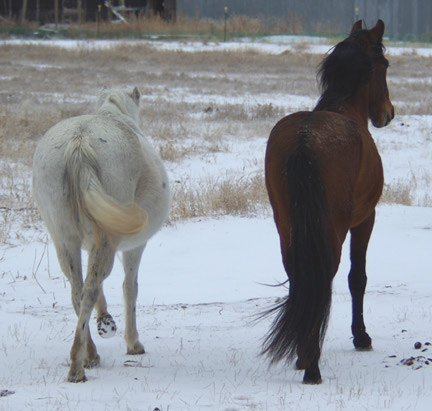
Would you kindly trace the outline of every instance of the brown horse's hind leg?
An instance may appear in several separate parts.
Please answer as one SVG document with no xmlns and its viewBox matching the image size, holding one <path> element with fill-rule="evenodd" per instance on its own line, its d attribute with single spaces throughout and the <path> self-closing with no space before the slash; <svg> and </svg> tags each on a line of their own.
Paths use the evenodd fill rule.
<svg viewBox="0 0 432 411">
<path fill-rule="evenodd" d="M 314 359 L 309 366 L 305 370 L 303 381 L 304 384 L 314 385 L 321 384 L 322 380 L 320 372 L 318 362 L 319 364 L 319 357 L 318 359 Z"/>
<path fill-rule="evenodd" d="M 303 378 L 303 384 L 321 384 L 322 381 L 319 366 L 319 362 L 321 350 L 319 344 L 319 338 L 318 334 L 314 334 L 314 335 L 310 337 L 308 344 L 315 347 L 316 354 L 311 357 L 304 354 L 302 347 L 298 347 L 297 353 L 298 357 L 296 364 L 296 369 L 301 370 L 305 370 Z"/>
<path fill-rule="evenodd" d="M 357 350 L 372 350 L 372 341 L 366 331 L 363 316 L 363 302 L 367 279 L 365 265 L 366 267 L 366 256 L 367 248 L 374 224 L 375 218 L 375 210 L 366 220 L 356 227 L 351 229 L 351 269 L 349 275 L 349 286 L 352 298 L 352 331 L 354 339 L 353 341 L 354 345 Z"/>
</svg>

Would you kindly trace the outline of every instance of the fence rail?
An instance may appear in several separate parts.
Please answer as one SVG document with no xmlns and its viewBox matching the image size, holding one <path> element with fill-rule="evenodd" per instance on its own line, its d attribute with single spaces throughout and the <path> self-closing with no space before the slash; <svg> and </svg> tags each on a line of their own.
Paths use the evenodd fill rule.
<svg viewBox="0 0 432 411">
<path fill-rule="evenodd" d="M 380 17 L 386 24 L 386 35 L 394 38 L 431 36 L 432 32 L 432 0 L 177 0 L 177 12 L 192 16 L 198 15 L 202 18 L 224 19 L 224 7 L 228 7 L 230 15 L 243 15 L 255 17 L 286 19 L 288 23 L 296 22 L 298 27 L 302 27 L 303 31 L 308 33 L 321 32 L 325 29 L 337 32 L 345 32 L 349 30 L 353 22 L 357 19 L 363 19 L 368 26 L 373 26 Z"/>
</svg>

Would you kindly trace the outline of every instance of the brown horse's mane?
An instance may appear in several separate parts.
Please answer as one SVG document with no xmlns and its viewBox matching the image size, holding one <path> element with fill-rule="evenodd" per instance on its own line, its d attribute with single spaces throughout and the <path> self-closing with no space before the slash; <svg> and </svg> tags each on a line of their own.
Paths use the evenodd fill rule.
<svg viewBox="0 0 432 411">
<path fill-rule="evenodd" d="M 383 54 L 385 48 L 382 43 L 373 44 L 369 52 L 364 47 L 364 38 L 369 30 L 360 30 L 354 32 L 347 38 L 335 46 L 331 54 L 324 59 L 319 66 L 317 75 L 322 94 L 314 110 L 314 111 L 325 110 L 337 110 L 344 101 L 355 93 L 360 88 L 366 85 L 371 79 L 374 68 L 374 62 L 382 61 L 383 63 L 389 65 Z"/>
</svg>

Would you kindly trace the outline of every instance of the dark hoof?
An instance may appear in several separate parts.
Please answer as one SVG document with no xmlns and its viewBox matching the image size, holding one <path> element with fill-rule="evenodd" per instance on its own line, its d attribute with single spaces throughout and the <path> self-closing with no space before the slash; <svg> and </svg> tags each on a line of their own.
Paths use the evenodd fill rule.
<svg viewBox="0 0 432 411">
<path fill-rule="evenodd" d="M 322 379 L 319 370 L 317 371 L 306 371 L 304 375 L 303 382 L 303 384 L 312 385 L 317 385 L 322 383 Z"/>
<path fill-rule="evenodd" d="M 356 351 L 362 352 L 366 352 L 373 351 L 373 349 L 372 345 L 370 345 L 366 347 L 360 347 L 362 346 L 356 347 L 355 346 Z"/>
<path fill-rule="evenodd" d="M 354 337 L 353 343 L 356 350 L 359 351 L 372 351 L 372 341 L 368 334 L 366 333 L 360 337 Z"/>
</svg>

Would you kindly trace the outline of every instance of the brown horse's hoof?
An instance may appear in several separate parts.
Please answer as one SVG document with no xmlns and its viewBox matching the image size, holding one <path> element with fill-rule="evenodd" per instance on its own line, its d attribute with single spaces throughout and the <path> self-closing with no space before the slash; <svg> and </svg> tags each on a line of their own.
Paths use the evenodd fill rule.
<svg viewBox="0 0 432 411">
<path fill-rule="evenodd" d="M 320 372 L 318 368 L 314 369 L 305 371 L 303 379 L 303 383 L 309 385 L 317 385 L 322 383 L 322 380 Z"/>
<path fill-rule="evenodd" d="M 353 343 L 356 350 L 359 351 L 372 351 L 372 340 L 367 333 L 366 333 L 359 337 L 354 337 Z"/>
<path fill-rule="evenodd" d="M 372 345 L 368 345 L 370 346 L 362 347 L 355 347 L 356 351 L 362 352 L 366 352 L 373 351 L 373 349 Z"/>
<path fill-rule="evenodd" d="M 306 374 L 303 379 L 303 384 L 308 385 L 318 385 L 322 383 L 322 379 L 321 376 L 317 377 L 306 377 Z"/>
</svg>

